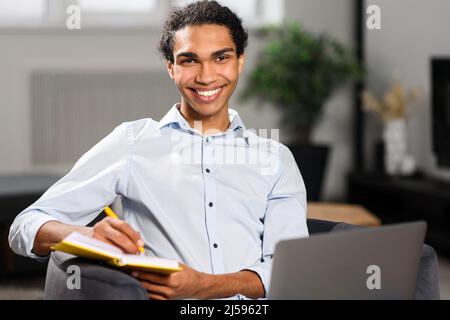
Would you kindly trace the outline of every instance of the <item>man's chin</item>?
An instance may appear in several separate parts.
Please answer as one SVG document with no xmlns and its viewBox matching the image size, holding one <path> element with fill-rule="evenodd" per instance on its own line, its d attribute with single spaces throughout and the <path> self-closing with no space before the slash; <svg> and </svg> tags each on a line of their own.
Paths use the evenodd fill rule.
<svg viewBox="0 0 450 320">
<path fill-rule="evenodd" d="M 199 117 L 204 118 L 213 116 L 219 113 L 223 108 L 223 106 L 211 105 L 212 106 L 206 105 L 202 105 L 204 106 L 196 106 L 195 110 Z"/>
<path fill-rule="evenodd" d="M 187 106 L 193 111 L 200 117 L 209 117 L 219 113 L 225 106 L 223 103 L 216 102 L 212 103 L 202 103 L 194 102 L 194 101 L 191 103 L 187 103 Z"/>
</svg>

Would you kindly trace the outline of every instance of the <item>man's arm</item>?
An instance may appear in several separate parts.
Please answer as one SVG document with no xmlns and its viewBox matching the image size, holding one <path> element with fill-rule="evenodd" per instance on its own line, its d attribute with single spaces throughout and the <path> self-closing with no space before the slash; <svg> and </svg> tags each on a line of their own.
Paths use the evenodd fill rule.
<svg viewBox="0 0 450 320">
<path fill-rule="evenodd" d="M 73 232 L 77 232 L 85 234 L 89 234 L 91 227 L 77 226 L 65 224 L 58 221 L 49 221 L 42 226 L 37 233 L 35 239 L 32 252 L 39 256 L 48 256 L 50 253 L 50 247 L 54 245 L 59 242 L 71 233 Z"/>
<path fill-rule="evenodd" d="M 247 297 L 256 299 L 264 297 L 264 287 L 258 275 L 250 270 L 244 270 L 239 272 L 220 275 L 216 275 L 204 274 L 204 283 L 199 297 L 207 299 L 224 298 L 234 296 L 238 294 L 241 294 Z"/>
<path fill-rule="evenodd" d="M 161 275 L 153 273 L 133 271 L 132 275 L 137 278 L 148 292 L 149 299 L 157 300 L 193 298 L 202 299 L 211 299 L 226 298 L 241 294 L 250 298 L 260 298 L 264 296 L 264 287 L 261 280 L 257 274 L 249 270 L 245 270 L 234 273 L 215 275 L 208 274 L 196 271 L 183 264 L 183 270 L 170 275 Z"/>
<path fill-rule="evenodd" d="M 78 232 L 95 238 L 107 243 L 117 246 L 127 253 L 138 253 L 138 247 L 144 246 L 139 233 L 131 228 L 126 222 L 113 218 L 107 217 L 96 224 L 92 227 L 78 226 L 65 224 L 58 221 L 50 221 L 44 224 L 39 230 L 36 235 L 33 247 L 33 252 L 37 255 L 42 256 L 46 256 L 50 254 L 50 247 L 59 242 L 71 233 L 74 232 Z"/>
<path fill-rule="evenodd" d="M 18 254 L 34 258 L 40 259 L 39 255 L 48 255 L 51 245 L 61 240 L 73 231 L 85 232 L 84 226 L 94 219 L 106 205 L 110 205 L 117 195 L 125 193 L 128 176 L 127 166 L 129 138 L 134 128 L 125 122 L 115 129 L 80 158 L 71 170 L 61 179 L 52 186 L 34 203 L 20 213 L 15 219 L 10 228 L 9 241 L 12 250 Z"/>
<path fill-rule="evenodd" d="M 276 244 L 280 241 L 286 239 L 299 238 L 308 237 L 307 221 L 306 191 L 303 179 L 293 156 L 290 150 L 286 146 L 279 144 L 279 171 L 272 189 L 267 199 L 266 211 L 264 217 L 264 230 L 262 240 L 262 259 L 258 261 L 254 264 L 245 268 L 257 273 L 263 282 L 265 290 L 265 298 L 270 291 L 270 281 L 272 269 L 273 258 Z"/>
</svg>

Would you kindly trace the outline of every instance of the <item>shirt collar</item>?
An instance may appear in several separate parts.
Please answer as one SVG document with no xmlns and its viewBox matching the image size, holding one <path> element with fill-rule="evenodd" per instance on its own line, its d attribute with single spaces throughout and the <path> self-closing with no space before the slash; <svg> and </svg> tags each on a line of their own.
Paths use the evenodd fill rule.
<svg viewBox="0 0 450 320">
<path fill-rule="evenodd" d="M 240 128 L 243 131 L 247 130 L 246 129 L 246 127 L 239 115 L 237 111 L 233 109 L 229 108 L 228 110 L 229 114 L 230 125 L 228 129 L 226 130 L 235 130 Z"/>
<path fill-rule="evenodd" d="M 174 124 L 181 128 L 189 130 L 193 130 L 187 121 L 182 115 L 178 108 L 179 104 L 175 104 L 163 118 L 159 122 L 157 129 L 160 129 L 168 125 Z M 240 131 L 242 132 L 246 130 L 245 126 L 237 111 L 230 108 L 228 109 L 230 124 L 226 131 L 226 132 L 233 131 L 237 129 L 241 129 Z"/>
</svg>

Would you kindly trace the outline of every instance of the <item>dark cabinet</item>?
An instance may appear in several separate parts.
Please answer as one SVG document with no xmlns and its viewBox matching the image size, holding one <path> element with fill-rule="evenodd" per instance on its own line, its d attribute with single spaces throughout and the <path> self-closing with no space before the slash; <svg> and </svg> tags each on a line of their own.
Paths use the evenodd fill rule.
<svg viewBox="0 0 450 320">
<path fill-rule="evenodd" d="M 417 220 L 425 220 L 428 224 L 426 242 L 434 247 L 438 253 L 450 256 L 450 182 L 442 181 L 419 175 L 414 177 L 403 178 L 391 177 L 379 174 L 365 173 L 353 173 L 348 176 L 347 184 L 347 200 L 352 203 L 361 204 L 381 219 L 383 224 L 403 222 Z"/>
</svg>

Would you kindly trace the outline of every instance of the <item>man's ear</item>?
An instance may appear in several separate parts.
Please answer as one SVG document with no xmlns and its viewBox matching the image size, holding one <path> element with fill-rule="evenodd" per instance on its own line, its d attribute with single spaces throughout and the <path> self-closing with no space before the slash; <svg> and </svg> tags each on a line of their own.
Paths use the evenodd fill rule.
<svg viewBox="0 0 450 320">
<path fill-rule="evenodd" d="M 174 78 L 174 64 L 172 62 L 168 61 L 167 62 L 167 69 L 169 76 L 173 81 Z"/>
<path fill-rule="evenodd" d="M 245 60 L 245 55 L 242 53 L 238 59 L 238 68 L 239 74 L 241 74 L 244 68 Z"/>
</svg>

